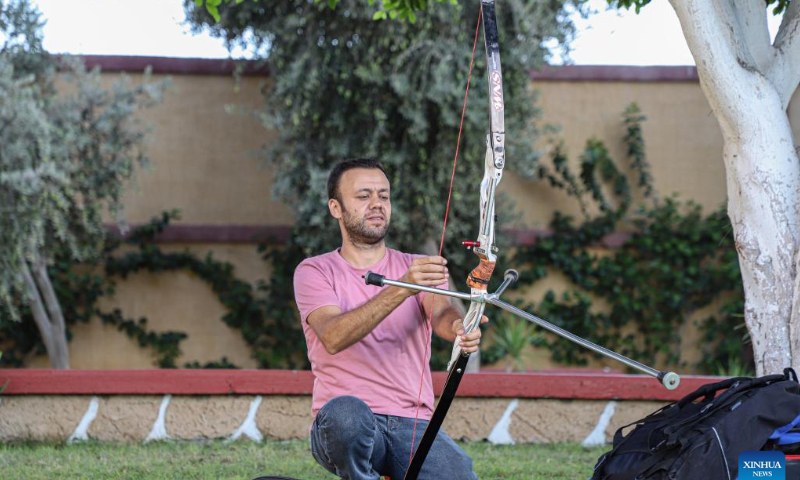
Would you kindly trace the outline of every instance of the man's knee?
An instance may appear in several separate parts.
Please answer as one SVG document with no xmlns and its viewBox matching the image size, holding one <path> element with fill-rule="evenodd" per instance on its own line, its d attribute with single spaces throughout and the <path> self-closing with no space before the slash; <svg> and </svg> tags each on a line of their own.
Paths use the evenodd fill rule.
<svg viewBox="0 0 800 480">
<path fill-rule="evenodd" d="M 332 399 L 323 406 L 318 413 L 318 420 L 323 428 L 336 432 L 338 437 L 343 440 L 347 438 L 357 438 L 374 431 L 374 417 L 372 412 L 368 406 L 361 400 L 353 396 L 340 396 Z"/>
<path fill-rule="evenodd" d="M 473 470 L 473 464 L 472 460 L 469 456 L 464 453 L 452 466 L 453 472 L 453 479 L 466 480 L 477 479 L 477 478 Z"/>
<path fill-rule="evenodd" d="M 453 480 L 472 480 L 477 478 L 473 470 L 473 463 L 471 458 L 448 436 L 442 431 L 440 431 L 434 443 L 423 468 L 424 474 L 419 478 L 431 478 Z"/>
<path fill-rule="evenodd" d="M 348 478 L 378 478 L 370 462 L 374 452 L 375 438 L 377 430 L 375 418 L 369 407 L 361 400 L 352 396 L 340 396 L 329 401 L 318 412 L 311 434 L 311 446 L 315 459 L 328 470 L 340 476 Z"/>
</svg>

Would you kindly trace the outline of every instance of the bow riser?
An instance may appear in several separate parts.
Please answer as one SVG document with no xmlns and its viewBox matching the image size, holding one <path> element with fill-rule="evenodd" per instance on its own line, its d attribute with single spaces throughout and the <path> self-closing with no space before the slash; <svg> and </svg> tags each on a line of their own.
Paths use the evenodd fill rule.
<svg viewBox="0 0 800 480">
<path fill-rule="evenodd" d="M 468 276 L 467 285 L 471 288 L 486 291 L 496 261 L 495 230 L 495 196 L 496 188 L 502 177 L 502 169 L 496 166 L 496 158 L 491 143 L 491 139 L 487 137 L 487 147 L 484 174 L 480 187 L 480 228 L 478 238 L 472 249 L 480 259 L 480 263 Z"/>
</svg>

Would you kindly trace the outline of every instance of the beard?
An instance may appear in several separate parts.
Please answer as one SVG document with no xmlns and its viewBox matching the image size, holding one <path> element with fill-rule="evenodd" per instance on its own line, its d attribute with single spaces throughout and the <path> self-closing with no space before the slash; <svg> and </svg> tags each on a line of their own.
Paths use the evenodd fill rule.
<svg viewBox="0 0 800 480">
<path fill-rule="evenodd" d="M 389 230 L 389 222 L 387 218 L 383 227 L 370 227 L 367 223 L 366 218 L 355 215 L 343 208 L 343 221 L 345 229 L 348 234 L 350 241 L 355 245 L 375 245 L 383 241 Z"/>
</svg>

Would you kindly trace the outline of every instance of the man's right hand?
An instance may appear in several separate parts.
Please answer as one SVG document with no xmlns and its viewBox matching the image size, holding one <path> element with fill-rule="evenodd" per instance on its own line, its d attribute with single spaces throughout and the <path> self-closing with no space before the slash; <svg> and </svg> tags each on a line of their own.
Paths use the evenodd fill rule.
<svg viewBox="0 0 800 480">
<path fill-rule="evenodd" d="M 417 257 L 412 263 L 407 271 L 400 280 L 408 283 L 412 283 L 425 286 L 436 287 L 446 282 L 450 276 L 446 266 L 447 262 L 446 259 L 440 256 Z M 402 289 L 408 296 L 412 296 L 418 292 L 414 290 L 406 289 Z"/>
<path fill-rule="evenodd" d="M 393 286 L 382 290 L 373 298 L 363 305 L 343 313 L 338 305 L 329 305 L 318 308 L 308 315 L 307 321 L 323 344 L 328 354 L 335 355 L 362 339 L 368 334 L 396 308 L 404 301 L 419 291 Z M 417 257 L 400 280 L 405 282 L 434 287 L 443 284 L 448 280 L 449 274 L 446 267 L 447 261 L 441 256 Z M 446 302 L 439 302 L 442 306 Z"/>
</svg>

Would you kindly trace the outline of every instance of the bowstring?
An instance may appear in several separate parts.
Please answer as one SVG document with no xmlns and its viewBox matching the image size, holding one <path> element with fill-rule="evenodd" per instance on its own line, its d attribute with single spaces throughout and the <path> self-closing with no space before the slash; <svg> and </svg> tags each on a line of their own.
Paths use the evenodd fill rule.
<svg viewBox="0 0 800 480">
<path fill-rule="evenodd" d="M 476 47 L 478 41 L 482 16 L 482 8 L 479 8 L 479 13 L 475 31 L 474 40 L 464 98 L 459 128 L 447 201 L 442 230 L 438 255 L 442 256 L 446 231 L 450 208 L 455 176 L 458 160 L 460 146 L 470 86 L 474 63 Z M 423 385 L 426 359 L 427 359 L 430 342 L 426 342 L 421 371 L 412 437 L 411 444 L 411 450 L 408 462 L 410 466 L 415 450 L 415 441 L 419 416 L 419 411 L 421 404 L 421 393 Z M 431 306 L 428 320 L 425 324 L 426 334 L 426 338 L 431 336 L 432 320 L 436 298 L 436 295 L 432 295 Z"/>
</svg>

